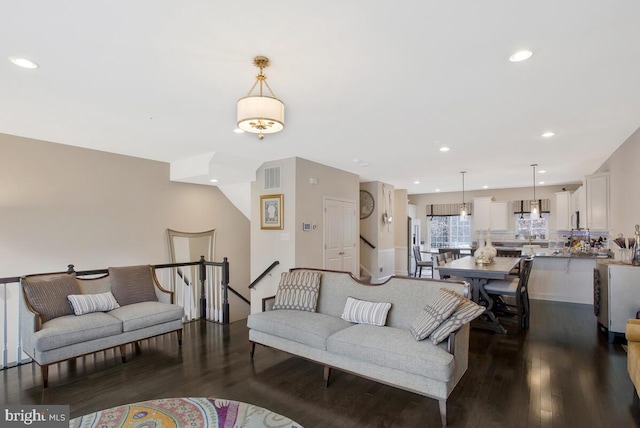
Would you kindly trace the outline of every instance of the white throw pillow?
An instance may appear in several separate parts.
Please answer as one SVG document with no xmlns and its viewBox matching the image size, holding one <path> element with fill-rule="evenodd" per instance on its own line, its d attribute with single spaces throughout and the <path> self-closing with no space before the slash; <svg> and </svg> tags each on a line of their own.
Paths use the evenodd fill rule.
<svg viewBox="0 0 640 428">
<path fill-rule="evenodd" d="M 106 293 L 79 295 L 68 295 L 67 297 L 73 308 L 75 315 L 81 315 L 94 312 L 100 312 L 109 311 L 120 307 L 120 306 L 111 292 L 106 292 Z"/>
<path fill-rule="evenodd" d="M 341 318 L 349 322 L 364 324 L 369 324 L 379 326 L 384 326 L 386 323 L 387 314 L 391 307 L 391 303 L 378 303 L 361 300 L 350 297 L 348 297 Z"/>
</svg>

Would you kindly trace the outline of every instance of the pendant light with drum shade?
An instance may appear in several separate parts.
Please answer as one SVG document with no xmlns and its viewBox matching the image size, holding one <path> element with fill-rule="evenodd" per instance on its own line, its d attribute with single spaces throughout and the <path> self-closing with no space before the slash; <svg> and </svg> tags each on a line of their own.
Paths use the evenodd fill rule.
<svg viewBox="0 0 640 428">
<path fill-rule="evenodd" d="M 540 217 L 540 206 L 539 202 L 536 198 L 536 170 L 537 164 L 532 164 L 533 172 L 533 199 L 530 205 L 530 218 L 533 220 L 538 220 Z"/>
<path fill-rule="evenodd" d="M 468 214 L 464 196 L 465 188 L 464 186 L 465 178 L 466 171 L 461 171 L 462 179 L 462 204 L 460 210 L 460 220 L 465 222 L 468 218 Z"/>
<path fill-rule="evenodd" d="M 251 88 L 247 96 L 238 100 L 237 105 L 237 127 L 243 131 L 258 134 L 258 138 L 262 140 L 265 134 L 275 133 L 284 129 L 284 106 L 283 102 L 276 98 L 266 80 L 266 76 L 262 71 L 270 65 L 269 58 L 262 56 L 256 56 L 253 62 L 255 66 L 259 68 L 259 73 L 256 77 L 256 81 Z M 270 96 L 263 94 L 263 87 L 269 90 Z M 258 85 L 258 95 L 251 95 L 256 87 Z"/>
</svg>

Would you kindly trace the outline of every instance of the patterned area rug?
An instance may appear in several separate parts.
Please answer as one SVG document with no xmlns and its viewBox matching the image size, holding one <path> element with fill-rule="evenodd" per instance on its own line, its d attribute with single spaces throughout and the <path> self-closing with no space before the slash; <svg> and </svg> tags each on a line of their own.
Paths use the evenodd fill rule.
<svg viewBox="0 0 640 428">
<path fill-rule="evenodd" d="M 238 428 L 242 427 L 255 428 L 302 428 L 302 426 L 288 418 L 261 407 L 241 402 L 221 399 L 191 397 L 193 398 L 172 398 L 152 400 L 115 407 L 75 418 L 70 421 L 70 428 L 117 428 L 121 427 L 140 428 L 172 428 L 176 427 L 209 428 Z"/>
</svg>

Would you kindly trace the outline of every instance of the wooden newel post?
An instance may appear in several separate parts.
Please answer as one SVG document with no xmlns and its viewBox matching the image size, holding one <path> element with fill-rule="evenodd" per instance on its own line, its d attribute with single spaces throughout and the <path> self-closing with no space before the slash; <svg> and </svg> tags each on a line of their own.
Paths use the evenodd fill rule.
<svg viewBox="0 0 640 428">
<path fill-rule="evenodd" d="M 223 258 L 222 275 L 223 299 L 222 311 L 223 309 L 222 324 L 229 324 L 230 320 L 229 308 L 228 295 L 229 273 L 229 264 L 226 256 Z"/>
<path fill-rule="evenodd" d="M 199 271 L 200 269 L 199 276 L 201 285 L 200 302 L 200 318 L 206 320 L 206 294 L 205 289 L 206 273 L 206 269 L 205 260 L 204 256 L 201 256 L 199 262 Z"/>
</svg>

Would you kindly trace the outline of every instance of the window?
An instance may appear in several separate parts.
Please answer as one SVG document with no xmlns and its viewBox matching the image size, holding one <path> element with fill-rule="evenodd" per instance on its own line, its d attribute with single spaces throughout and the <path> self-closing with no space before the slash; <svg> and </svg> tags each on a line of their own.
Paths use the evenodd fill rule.
<svg viewBox="0 0 640 428">
<path fill-rule="evenodd" d="M 548 235 L 547 226 L 548 228 L 548 213 L 542 213 L 538 220 L 532 220 L 530 213 L 525 213 L 521 214 L 516 214 L 516 238 L 524 237 L 526 239 L 546 239 Z"/>
<path fill-rule="evenodd" d="M 468 218 L 464 221 L 460 221 L 460 216 L 433 216 L 428 217 L 429 227 L 430 249 L 447 248 L 451 248 L 467 246 L 471 246 L 471 223 Z"/>
</svg>

